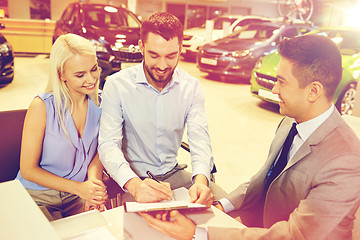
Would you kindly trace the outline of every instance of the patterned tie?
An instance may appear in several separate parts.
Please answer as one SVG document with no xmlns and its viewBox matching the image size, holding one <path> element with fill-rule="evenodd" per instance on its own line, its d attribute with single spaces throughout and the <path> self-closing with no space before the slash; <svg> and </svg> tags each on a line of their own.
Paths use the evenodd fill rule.
<svg viewBox="0 0 360 240">
<path fill-rule="evenodd" d="M 267 192 L 267 190 L 272 181 L 280 174 L 287 164 L 288 160 L 288 158 L 289 150 L 292 144 L 294 138 L 297 134 L 298 133 L 296 127 L 297 123 L 294 122 L 284 143 L 282 149 L 281 154 L 276 164 L 275 165 L 275 160 L 274 162 L 270 168 L 270 169 L 266 177 L 266 185 L 265 192 Z"/>
</svg>

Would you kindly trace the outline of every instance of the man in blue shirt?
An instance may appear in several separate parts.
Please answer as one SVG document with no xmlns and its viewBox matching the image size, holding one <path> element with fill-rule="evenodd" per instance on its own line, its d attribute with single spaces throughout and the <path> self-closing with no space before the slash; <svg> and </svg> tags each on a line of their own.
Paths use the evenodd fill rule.
<svg viewBox="0 0 360 240">
<path fill-rule="evenodd" d="M 103 90 L 102 111 L 99 139 L 99 152 L 101 161 L 109 174 L 119 185 L 122 189 L 128 192 L 139 202 L 154 202 L 172 198 L 171 188 L 185 187 L 189 189 L 191 201 L 204 204 L 210 206 L 214 198 L 212 191 L 216 191 L 217 198 L 224 197 L 226 193 L 210 181 L 210 172 L 213 167 L 213 159 L 204 106 L 204 97 L 199 81 L 177 67 L 181 51 L 183 35 L 183 27 L 179 20 L 171 14 L 163 12 L 154 14 L 142 23 L 139 44 L 144 59 L 141 64 L 118 72 L 109 77 Z M 192 173 L 179 169 L 176 158 L 181 143 L 185 127 L 187 127 L 187 137 L 191 149 Z M 146 171 L 153 173 L 161 181 L 165 181 L 160 183 L 147 177 Z"/>
</svg>

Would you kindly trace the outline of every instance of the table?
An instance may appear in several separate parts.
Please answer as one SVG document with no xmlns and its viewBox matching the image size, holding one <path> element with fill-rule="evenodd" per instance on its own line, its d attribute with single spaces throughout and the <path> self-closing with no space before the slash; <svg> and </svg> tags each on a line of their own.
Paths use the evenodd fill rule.
<svg viewBox="0 0 360 240">
<path fill-rule="evenodd" d="M 0 239 L 5 239 L 20 240 L 24 239 L 31 240 L 61 240 L 59 239 L 68 240 L 121 240 L 125 239 L 138 240 L 146 239 L 167 240 L 172 239 L 153 229 L 149 228 L 144 219 L 135 213 L 126 213 L 123 206 L 100 212 L 97 210 L 86 212 L 54 221 L 50 222 L 48 220 L 23 186 L 18 180 L 9 181 L 0 184 L 0 190 L 1 194 L 0 203 Z M 200 226 L 213 226 L 233 228 L 244 228 L 244 225 L 212 206 L 211 208 L 204 210 L 188 211 L 182 212 Z M 189 196 L 185 188 L 180 188 L 173 191 L 176 200 L 189 201 Z"/>
<path fill-rule="evenodd" d="M 150 228 L 142 217 L 135 213 L 125 213 L 123 205 L 100 213 L 96 210 L 80 214 L 59 220 L 51 222 L 52 225 L 62 239 L 72 239 L 76 240 L 89 239 L 97 234 L 103 234 L 101 240 L 126 239 L 140 240 L 147 239 L 166 240 L 173 239 L 155 230 Z M 187 211 L 183 211 L 185 215 L 194 221 L 198 226 L 212 226 L 243 229 L 245 226 L 236 220 L 216 208 L 212 206 L 211 208 L 205 210 Z M 186 188 L 181 188 L 174 190 L 174 197 L 178 200 L 189 200 Z"/>
</svg>

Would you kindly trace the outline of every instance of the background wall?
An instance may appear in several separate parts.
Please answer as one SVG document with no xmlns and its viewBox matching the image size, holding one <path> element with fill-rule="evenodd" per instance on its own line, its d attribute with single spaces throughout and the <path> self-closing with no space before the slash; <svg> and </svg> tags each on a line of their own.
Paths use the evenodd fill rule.
<svg viewBox="0 0 360 240">
<path fill-rule="evenodd" d="M 118 6 L 123 6 L 127 7 L 141 18 L 145 18 L 157 11 L 167 11 L 174 12 L 179 15 L 178 17 L 183 19 L 185 27 L 190 26 L 188 20 L 192 14 L 204 14 L 205 20 L 213 17 L 213 11 L 216 7 L 221 12 L 226 12 L 230 14 L 247 14 L 271 17 L 278 17 L 276 4 L 278 0 L 78 0 L 78 1 L 110 4 Z M 313 0 L 315 7 L 314 17 L 312 20 L 316 25 L 323 26 L 343 25 L 348 15 L 347 11 L 350 10 L 359 3 L 359 0 Z M 8 10 L 10 18 L 21 19 L 31 19 L 30 12 L 30 2 L 38 0 L 8 0 Z M 51 20 L 58 20 L 63 11 L 69 3 L 77 0 L 49 0 L 51 12 L 50 16 Z"/>
</svg>

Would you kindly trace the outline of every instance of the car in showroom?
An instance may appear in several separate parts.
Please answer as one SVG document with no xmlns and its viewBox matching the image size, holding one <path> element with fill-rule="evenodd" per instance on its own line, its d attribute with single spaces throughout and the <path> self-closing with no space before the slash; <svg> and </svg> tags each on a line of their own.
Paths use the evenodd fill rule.
<svg viewBox="0 0 360 240">
<path fill-rule="evenodd" d="M 73 2 L 64 11 L 60 19 L 56 23 L 53 38 L 54 42 L 61 34 L 72 33 L 77 34 L 90 40 L 96 49 L 99 65 L 102 69 L 100 87 L 102 87 L 107 76 L 119 70 L 136 64 L 142 61 L 142 56 L 138 44 L 140 37 L 140 32 L 141 22 L 135 14 L 125 8 L 102 4 Z"/>
<path fill-rule="evenodd" d="M 0 87 L 10 83 L 13 81 L 14 75 L 14 56 L 12 46 L 3 35 L 3 34 L 0 33 Z M 0 24 L 0 29 L 4 29 L 5 28 L 4 24 Z"/>
<path fill-rule="evenodd" d="M 277 50 L 278 46 L 282 39 L 296 36 L 304 34 L 316 28 L 309 23 L 284 21 L 274 20 L 275 21 L 250 24 L 224 38 L 211 42 L 201 47 L 197 55 L 196 63 L 200 71 L 219 76 L 222 81 L 228 78 L 246 79 L 250 79 L 252 69 L 259 58 L 272 52 Z"/>
<path fill-rule="evenodd" d="M 230 26 L 227 35 L 233 32 L 238 30 L 242 27 L 251 23 L 256 23 L 261 22 L 270 21 L 269 18 L 259 16 L 243 15 L 224 15 L 213 18 L 214 25 L 211 34 L 211 40 L 213 41 L 224 37 L 224 28 L 223 30 L 224 23 L 229 23 Z M 191 28 L 184 30 L 184 35 L 182 49 L 182 56 L 186 59 L 195 60 L 199 47 L 203 45 L 207 42 L 206 36 L 207 32 L 206 27 L 206 23 L 198 27 Z"/>
<path fill-rule="evenodd" d="M 329 28 L 320 28 L 309 33 L 310 34 L 317 34 L 329 37 L 332 40 L 338 45 L 342 56 L 342 62 L 343 72 L 341 81 L 335 93 L 333 101 L 339 112 L 343 115 L 351 115 L 352 113 L 357 83 L 360 76 L 360 29 L 348 28 L 333 27 Z M 265 101 L 277 104 L 279 103 L 278 95 L 271 93 L 273 87 L 277 81 L 276 72 L 277 66 L 280 60 L 280 56 L 277 51 L 258 60 L 255 67 L 254 67 L 250 82 L 251 84 L 251 90 L 252 95 Z"/>
</svg>

